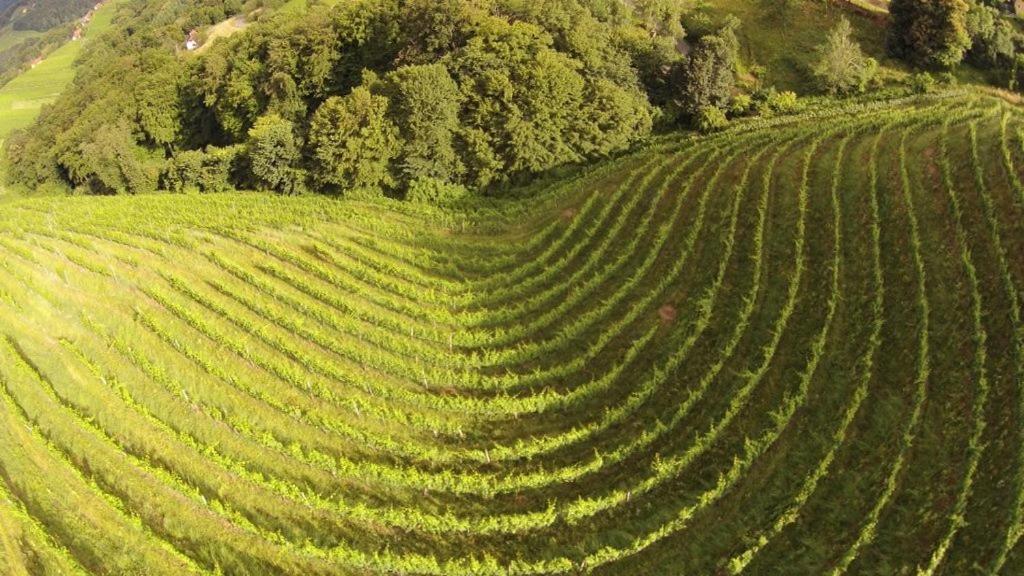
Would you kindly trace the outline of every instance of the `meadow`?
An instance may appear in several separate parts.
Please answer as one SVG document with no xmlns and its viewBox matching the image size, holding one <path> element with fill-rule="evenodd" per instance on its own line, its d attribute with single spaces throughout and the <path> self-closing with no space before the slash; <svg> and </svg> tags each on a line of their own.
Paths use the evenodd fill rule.
<svg viewBox="0 0 1024 576">
<path fill-rule="evenodd" d="M 0 205 L 0 570 L 7 574 L 697 574 L 1024 573 L 1024 329 L 1020 313 L 1024 274 L 1024 117 L 1018 108 L 976 90 L 963 90 L 896 101 L 854 101 L 793 117 L 746 121 L 717 136 L 676 135 L 535 190 L 530 202 L 475 200 L 456 209 L 397 202 L 234 194 L 16 200 Z"/>
</svg>

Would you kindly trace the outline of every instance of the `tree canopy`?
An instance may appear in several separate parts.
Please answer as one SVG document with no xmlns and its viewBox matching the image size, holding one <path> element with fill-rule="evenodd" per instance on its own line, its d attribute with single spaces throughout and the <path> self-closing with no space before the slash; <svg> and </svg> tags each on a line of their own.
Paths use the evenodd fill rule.
<svg viewBox="0 0 1024 576">
<path fill-rule="evenodd" d="M 819 48 L 819 59 L 814 67 L 813 71 L 822 89 L 833 94 L 846 94 L 864 91 L 878 69 L 877 61 L 864 55 L 859 44 L 852 39 L 852 28 L 848 20 L 843 18 L 836 27 L 831 31 L 825 44 Z"/>
<path fill-rule="evenodd" d="M 960 63 L 972 43 L 967 27 L 967 16 L 971 6 L 964 0 L 893 0 L 890 5 L 891 23 L 888 39 L 889 49 L 895 56 L 905 58 L 920 65 L 949 68 Z"/>
<path fill-rule="evenodd" d="M 355 186 L 401 196 L 416 181 L 485 189 L 567 164 L 603 157 L 627 148 L 649 136 L 656 116 L 652 95 L 679 55 L 674 49 L 679 15 L 649 2 L 636 10 L 608 0 L 440 0 L 355 0 L 329 8 L 315 6 L 302 16 L 267 15 L 241 33 L 213 44 L 200 56 L 182 53 L 180 44 L 189 28 L 225 15 L 206 3 L 191 1 L 158 15 L 146 1 L 126 10 L 114 32 L 83 60 L 75 84 L 31 131 L 11 138 L 7 149 L 19 165 L 10 176 L 28 184 L 57 179 L 82 189 L 140 193 L 150 188 L 151 178 L 116 182 L 108 171 L 79 169 L 101 161 L 87 145 L 100 127 L 118 121 L 118 145 L 159 181 L 177 182 L 182 175 L 203 173 L 178 167 L 196 165 L 196 154 L 240 145 L 250 157 L 231 173 L 238 186 L 251 185 L 284 192 L 310 185 L 317 191 L 342 192 Z M 40 154 L 29 162 L 22 154 Z"/>
</svg>

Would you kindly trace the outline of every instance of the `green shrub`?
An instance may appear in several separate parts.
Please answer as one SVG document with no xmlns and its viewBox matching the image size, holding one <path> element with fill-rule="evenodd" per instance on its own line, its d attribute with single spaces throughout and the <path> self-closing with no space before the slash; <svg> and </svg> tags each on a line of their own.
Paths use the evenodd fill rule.
<svg viewBox="0 0 1024 576">
<path fill-rule="evenodd" d="M 753 107 L 753 100 L 751 96 L 746 94 L 740 94 L 733 97 L 729 107 L 729 114 L 734 117 L 739 117 L 747 115 L 750 113 Z"/>
<path fill-rule="evenodd" d="M 426 204 L 437 205 L 449 204 L 466 197 L 470 194 L 465 186 L 444 181 L 433 178 L 426 177 L 414 179 L 409 185 L 405 197 L 409 201 Z"/>
<path fill-rule="evenodd" d="M 795 92 L 790 91 L 778 92 L 772 88 L 757 95 L 755 102 L 755 109 L 758 115 L 764 116 L 783 115 L 798 112 L 802 106 Z"/>
<path fill-rule="evenodd" d="M 722 130 L 727 127 L 729 122 L 724 112 L 719 108 L 712 106 L 708 106 L 699 110 L 697 114 L 696 125 L 698 130 L 705 134 L 716 132 Z"/>
<path fill-rule="evenodd" d="M 935 87 L 937 83 L 934 77 L 929 72 L 920 72 L 910 76 L 907 81 L 909 86 L 913 92 L 920 94 L 925 94 L 931 92 Z"/>
<path fill-rule="evenodd" d="M 244 151 L 244 147 L 237 145 L 222 148 L 209 146 L 205 151 L 196 150 L 179 152 L 169 162 L 161 178 L 161 185 L 164 190 L 178 193 L 194 191 L 205 193 L 212 193 L 233 190 L 232 176 Z"/>
</svg>

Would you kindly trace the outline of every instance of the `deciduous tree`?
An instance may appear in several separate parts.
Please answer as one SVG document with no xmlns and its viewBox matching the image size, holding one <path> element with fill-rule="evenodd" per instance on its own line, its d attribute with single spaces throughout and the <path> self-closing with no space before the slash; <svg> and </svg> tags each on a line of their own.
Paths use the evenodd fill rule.
<svg viewBox="0 0 1024 576">
<path fill-rule="evenodd" d="M 827 92 L 845 94 L 864 91 L 877 72 L 878 64 L 874 59 L 864 55 L 859 44 L 852 37 L 852 26 L 844 17 L 829 35 L 826 43 L 819 48 L 819 59 L 813 68 L 813 72 L 821 88 Z"/>
<path fill-rule="evenodd" d="M 890 5 L 891 24 L 887 43 L 892 54 L 920 65 L 948 68 L 960 63 L 971 43 L 967 28 L 967 16 L 970 6 L 965 0 L 893 0 Z"/>
<path fill-rule="evenodd" d="M 276 114 L 269 114 L 258 119 L 248 134 L 248 155 L 252 174 L 258 185 L 266 189 L 284 193 L 292 193 L 296 191 L 300 180 L 296 167 L 300 154 L 294 133 L 294 125 Z"/>
<path fill-rule="evenodd" d="M 321 105 L 312 118 L 309 136 L 309 144 L 313 159 L 313 177 L 318 184 L 339 191 L 354 188 L 383 188 L 395 185 L 391 162 L 399 154 L 401 147 L 397 126 L 388 118 L 389 101 L 385 96 L 374 95 L 366 87 L 358 87 L 347 96 L 330 98 Z"/>
</svg>

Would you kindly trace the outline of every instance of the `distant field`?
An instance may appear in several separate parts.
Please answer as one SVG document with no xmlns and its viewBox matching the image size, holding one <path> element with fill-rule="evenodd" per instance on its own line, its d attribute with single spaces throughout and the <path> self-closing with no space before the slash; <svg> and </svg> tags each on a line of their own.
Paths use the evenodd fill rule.
<svg viewBox="0 0 1024 576">
<path fill-rule="evenodd" d="M 4 50 L 13 46 L 25 40 L 42 35 L 42 33 L 30 30 L 13 30 L 8 26 L 0 30 L 0 50 Z"/>
<path fill-rule="evenodd" d="M 12 131 L 25 127 L 32 123 L 38 115 L 42 106 L 55 100 L 74 77 L 73 64 L 85 42 L 108 29 L 115 12 L 115 7 L 119 0 L 109 0 L 97 13 L 87 28 L 83 40 L 67 43 L 52 53 L 42 62 L 19 76 L 0 89 L 0 142 Z"/>
<path fill-rule="evenodd" d="M 0 206 L 0 573 L 86 574 L 630 575 L 1024 574 L 1024 133 L 1024 113 L 1000 100 L 968 91 L 895 102 L 867 103 L 745 125 L 707 139 L 676 136 L 538 192 L 530 202 L 447 211 L 407 204 L 241 195 L 36 199 Z"/>
</svg>

